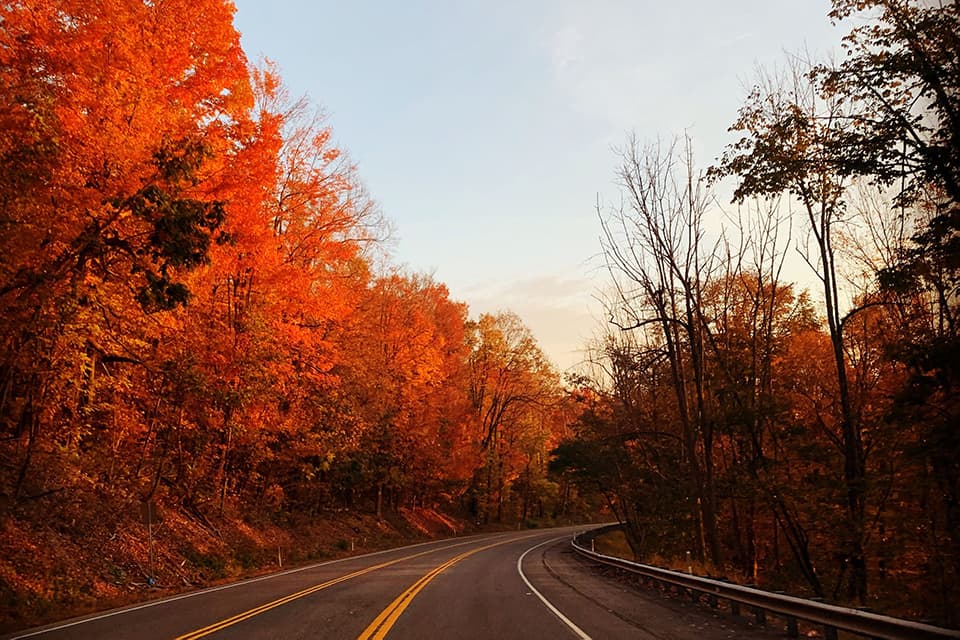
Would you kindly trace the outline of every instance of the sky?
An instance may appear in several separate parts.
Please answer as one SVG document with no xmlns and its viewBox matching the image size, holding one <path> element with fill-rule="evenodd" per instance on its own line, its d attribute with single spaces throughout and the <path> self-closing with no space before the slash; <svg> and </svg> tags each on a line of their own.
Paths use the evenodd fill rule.
<svg viewBox="0 0 960 640">
<path fill-rule="evenodd" d="M 618 200 L 614 179 L 616 152 L 631 132 L 645 142 L 686 134 L 692 138 L 698 166 L 708 167 L 734 138 L 727 132 L 759 67 L 772 68 L 801 50 L 822 56 L 836 51 L 845 29 L 830 25 L 828 0 L 464 0 L 407 1 L 237 0 L 235 22 L 250 62 L 266 57 L 278 64 L 292 95 L 304 95 L 325 112 L 336 145 L 348 153 L 366 187 L 393 225 L 392 260 L 412 271 L 429 273 L 449 287 L 453 298 L 467 302 L 473 314 L 514 310 L 534 333 L 544 351 L 562 372 L 580 363 L 586 343 L 601 331 L 605 319 L 599 299 L 607 279 L 600 253 L 597 203 Z"/>
</svg>

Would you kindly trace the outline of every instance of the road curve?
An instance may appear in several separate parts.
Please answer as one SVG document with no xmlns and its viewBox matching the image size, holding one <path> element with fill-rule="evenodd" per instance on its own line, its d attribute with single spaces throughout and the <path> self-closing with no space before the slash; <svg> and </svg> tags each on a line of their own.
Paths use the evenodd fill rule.
<svg viewBox="0 0 960 640">
<path fill-rule="evenodd" d="M 723 640 L 742 636 L 748 629 L 745 623 L 691 604 L 652 595 L 611 577 L 608 570 L 583 560 L 570 551 L 569 538 L 579 527 L 455 538 L 328 562 L 250 580 L 97 614 L 7 636 L 42 640 L 79 639 L 198 640 L 202 638 L 284 639 L 317 638 L 346 639 L 498 638 L 532 640 L 623 638 L 697 640 Z"/>
</svg>

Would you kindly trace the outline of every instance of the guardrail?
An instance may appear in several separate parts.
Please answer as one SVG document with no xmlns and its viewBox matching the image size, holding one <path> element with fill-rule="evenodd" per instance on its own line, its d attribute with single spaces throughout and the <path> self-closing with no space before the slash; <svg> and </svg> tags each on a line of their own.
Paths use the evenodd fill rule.
<svg viewBox="0 0 960 640">
<path fill-rule="evenodd" d="M 593 539 L 617 528 L 621 525 L 609 525 L 577 534 L 572 540 L 573 549 L 579 554 L 596 562 L 621 569 L 642 576 L 645 582 L 685 591 L 698 601 L 704 595 L 711 607 L 717 607 L 721 598 L 728 601 L 732 615 L 739 615 L 741 606 L 750 607 L 759 624 L 765 624 L 767 612 L 784 620 L 789 637 L 798 637 L 798 620 L 823 627 L 825 638 L 836 640 L 838 630 L 876 639 L 960 639 L 960 631 L 895 618 L 850 608 L 826 604 L 810 600 L 733 584 L 715 579 L 705 578 L 604 555 L 593 550 Z"/>
</svg>

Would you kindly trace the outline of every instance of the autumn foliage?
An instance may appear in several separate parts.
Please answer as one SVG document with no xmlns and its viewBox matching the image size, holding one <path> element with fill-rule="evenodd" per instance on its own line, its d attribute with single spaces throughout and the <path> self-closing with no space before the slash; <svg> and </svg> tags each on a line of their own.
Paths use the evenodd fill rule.
<svg viewBox="0 0 960 640">
<path fill-rule="evenodd" d="M 514 520 L 531 510 L 531 478 L 544 476 L 552 435 L 564 426 L 552 413 L 561 395 L 558 380 L 528 333 L 524 333 L 524 361 L 507 365 L 511 346 L 488 347 L 499 331 L 527 332 L 515 316 L 469 319 L 467 307 L 431 278 L 386 266 L 381 215 L 313 105 L 289 96 L 274 64 L 249 65 L 232 24 L 233 5 L 225 0 L 147 1 L 4 2 L 0 9 L 0 504 L 7 534 L 36 525 L 59 527 L 87 508 L 103 515 L 148 501 L 181 511 L 216 533 L 218 518 L 311 518 L 343 508 L 377 513 L 428 504 L 475 511 L 497 496 L 481 517 Z M 472 395 L 475 353 L 482 351 L 489 366 L 512 367 L 511 393 L 531 397 L 492 424 L 484 420 L 485 404 Z M 0 571 L 7 590 L 16 590 L 31 568 L 6 563 Z M 538 508 L 555 493 L 538 488 Z M 525 487 L 510 493 L 525 472 Z"/>
<path fill-rule="evenodd" d="M 17 0 L 0 4 L 0 611 L 71 604 L 70 575 L 48 560 L 43 541 L 70 540 L 99 575 L 81 585 L 87 600 L 97 602 L 100 585 L 145 585 L 146 569 L 130 581 L 119 558 L 100 558 L 85 537 L 110 538 L 145 503 L 173 514 L 164 578 L 176 582 L 187 563 L 200 573 L 216 563 L 192 546 L 198 536 L 222 540 L 225 527 L 285 530 L 362 512 L 378 523 L 400 512 L 443 507 L 481 525 L 555 521 L 605 500 L 641 560 L 693 557 L 700 568 L 774 588 L 956 625 L 960 588 L 960 342 L 956 325 L 960 292 L 957 5 L 893 0 L 834 0 L 833 19 L 868 16 L 850 30 L 842 64 L 802 66 L 758 79 L 731 129 L 740 137 L 706 176 L 694 167 L 690 143 L 644 145 L 631 138 L 621 153 L 619 206 L 598 209 L 610 282 L 607 332 L 591 346 L 590 366 L 568 392 L 521 318 L 508 311 L 476 317 L 440 281 L 391 265 L 383 241 L 388 226 L 315 106 L 289 95 L 275 64 L 246 60 L 228 0 Z M 739 209 L 715 225 L 712 187 L 732 179 Z M 787 256 L 798 249 L 813 284 L 807 289 L 787 277 Z"/>
<path fill-rule="evenodd" d="M 576 437 L 561 443 L 553 468 L 585 486 L 599 486 L 623 522 L 635 554 L 643 560 L 683 561 L 688 552 L 703 573 L 728 575 L 757 585 L 955 626 L 960 598 L 960 441 L 958 427 L 958 316 L 960 253 L 957 39 L 960 16 L 956 2 L 929 3 L 906 0 L 834 0 L 831 18 L 850 24 L 842 62 L 819 64 L 796 55 L 782 72 L 760 72 L 730 130 L 737 138 L 706 174 L 695 167 L 689 140 L 643 144 L 632 137 L 621 151 L 617 177 L 622 197 L 599 211 L 605 260 L 612 276 L 607 301 L 609 331 L 593 345 L 591 372 L 582 378 Z M 724 210 L 714 204 L 715 187 L 732 181 L 735 202 Z"/>
</svg>

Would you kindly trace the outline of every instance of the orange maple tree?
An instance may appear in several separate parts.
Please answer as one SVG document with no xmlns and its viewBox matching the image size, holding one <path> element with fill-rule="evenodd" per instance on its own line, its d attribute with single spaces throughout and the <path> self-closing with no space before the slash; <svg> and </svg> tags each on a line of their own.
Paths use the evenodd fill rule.
<svg viewBox="0 0 960 640">
<path fill-rule="evenodd" d="M 9 429 L 26 440 L 17 464 L 14 495 L 23 494 L 33 456 L 53 442 L 75 448 L 90 428 L 82 413 L 97 362 L 140 362 L 139 346 L 158 337 L 142 314 L 183 304 L 191 294 L 182 279 L 184 272 L 203 263 L 225 217 L 224 205 L 212 195 L 207 177 L 225 163 L 231 152 L 230 129 L 245 118 L 252 100 L 245 61 L 232 20 L 232 4 L 216 1 L 193 3 L 175 1 L 167 3 L 16 2 L 0 7 L 2 64 L 0 110 L 0 183 L 4 196 L 4 231 L 0 236 L 0 304 L 7 320 L 0 344 L 8 388 L 16 388 L 3 410 Z"/>
</svg>

